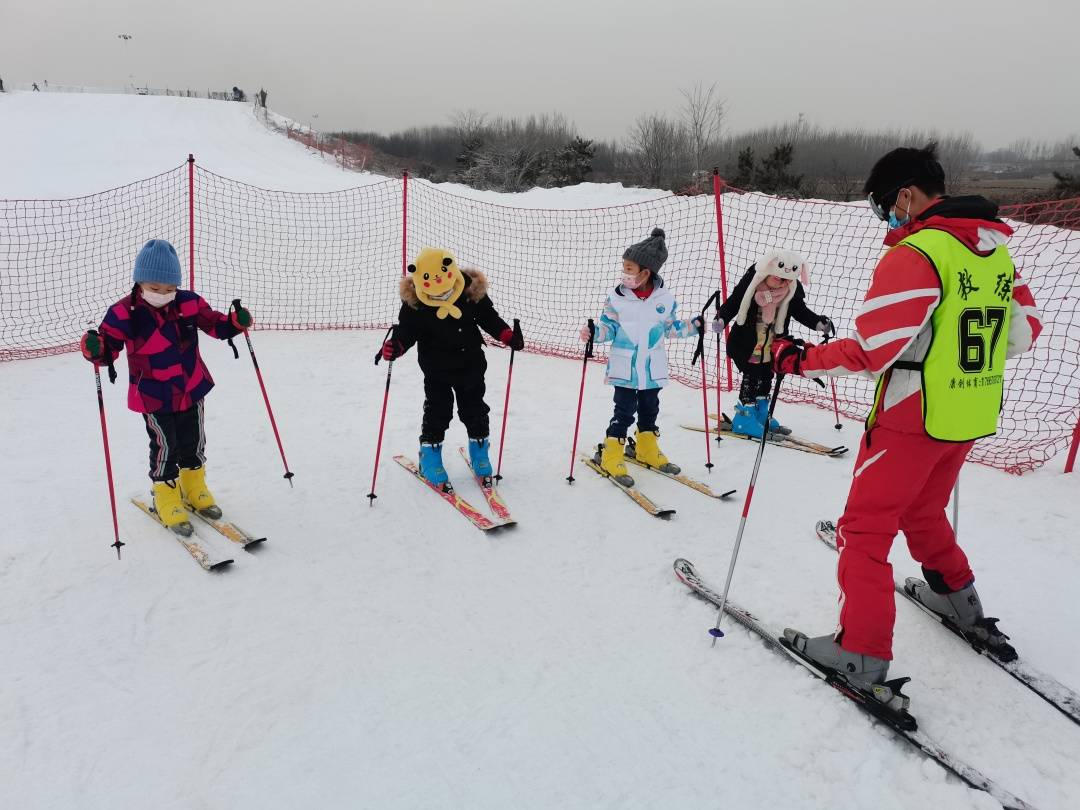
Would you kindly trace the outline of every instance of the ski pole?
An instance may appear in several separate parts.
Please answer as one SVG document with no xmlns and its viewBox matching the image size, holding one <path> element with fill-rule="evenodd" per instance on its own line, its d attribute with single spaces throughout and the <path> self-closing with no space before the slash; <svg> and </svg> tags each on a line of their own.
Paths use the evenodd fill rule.
<svg viewBox="0 0 1080 810">
<path fill-rule="evenodd" d="M 502 481 L 501 468 L 508 412 L 508 406 L 510 395 L 514 359 L 516 351 L 511 344 L 508 375 L 505 394 L 502 424 L 501 428 L 499 450 L 496 473 L 494 477 L 495 481 Z M 521 332 L 519 319 L 513 319 L 513 331 L 515 339 L 521 336 Z"/>
<path fill-rule="evenodd" d="M 840 430 L 842 429 L 842 425 L 840 419 L 836 389 L 835 383 L 835 379 L 830 379 L 835 418 L 836 418 L 835 429 Z"/>
<path fill-rule="evenodd" d="M 384 395 L 380 420 L 371 491 L 368 495 L 369 506 L 373 506 L 377 496 L 375 491 L 379 462 L 384 431 L 385 418 L 387 410 L 389 392 L 390 390 L 393 360 L 389 360 L 387 368 Z M 390 337 L 393 331 L 393 325 L 387 331 L 383 341 L 380 345 L 380 353 L 376 355 L 375 365 L 378 365 L 381 355 L 381 347 Z"/>
<path fill-rule="evenodd" d="M 121 557 L 120 547 L 126 545 L 119 540 L 118 521 L 113 480 L 105 411 L 99 365 L 95 363 L 94 368 L 97 396 L 102 434 L 109 495 L 114 531 L 114 543 L 110 545 L 116 549 L 118 561 Z M 110 378 L 115 381 L 115 372 L 110 364 Z M 90 329 L 90 334 L 97 335 L 97 330 Z"/>
<path fill-rule="evenodd" d="M 580 386 L 571 457 L 570 473 L 566 479 L 571 486 L 575 479 L 573 474 L 576 457 L 576 451 L 579 433 L 580 419 L 588 360 L 593 357 L 595 330 L 594 320 L 590 318 L 587 322 L 589 337 L 584 350 L 581 381 Z"/>
<path fill-rule="evenodd" d="M 747 518 L 763 456 L 768 431 L 763 429 L 755 462 L 749 486 L 745 497 L 743 510 L 731 558 L 718 612 L 715 626 L 709 630 L 715 646 L 716 639 L 725 636 L 720 627 L 735 566 L 745 528 Z M 768 419 L 772 418 L 784 374 L 777 374 L 768 412 Z"/>
<path fill-rule="evenodd" d="M 836 390 L 835 379 L 830 378 L 831 392 L 834 408 L 834 413 L 836 421 L 834 426 L 836 430 L 841 430 L 842 426 L 839 412 L 837 395 Z M 824 345 L 828 343 L 832 335 L 826 334 L 822 343 Z"/>
<path fill-rule="evenodd" d="M 283 463 L 285 471 L 284 478 L 293 486 L 292 480 L 294 473 L 290 471 L 283 448 L 275 418 L 270 404 L 261 372 L 248 331 L 242 330 L 257 377 L 273 431 Z M 239 309 L 242 301 L 238 298 L 232 301 L 231 309 Z M 238 353 L 230 337 L 228 342 L 234 352 L 234 356 L 238 358 Z"/>
<path fill-rule="evenodd" d="M 721 386 L 721 334 L 717 331 L 716 336 L 716 411 L 717 427 L 715 440 L 718 443 L 722 440 L 719 427 L 722 415 Z M 719 318 L 720 314 L 721 301 L 718 290 L 716 298 L 716 317 Z"/>
<path fill-rule="evenodd" d="M 700 328 L 697 345 L 692 358 L 692 363 L 697 362 L 700 358 L 702 385 L 702 393 L 704 420 L 706 453 L 706 467 L 710 474 L 714 465 L 711 461 L 711 451 L 710 428 L 708 410 L 708 390 L 704 352 L 705 322 L 704 315 L 710 304 L 719 297 L 719 290 L 708 299 L 701 310 L 700 321 Z M 719 359 L 719 345 L 716 352 Z M 719 438 L 719 424 L 716 434 Z M 718 392 L 718 409 L 719 407 L 719 390 Z"/>
</svg>

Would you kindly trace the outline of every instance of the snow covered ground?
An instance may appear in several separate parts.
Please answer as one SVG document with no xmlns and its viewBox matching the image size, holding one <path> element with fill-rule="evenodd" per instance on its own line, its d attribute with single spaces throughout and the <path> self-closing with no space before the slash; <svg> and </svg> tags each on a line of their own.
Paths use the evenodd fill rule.
<svg viewBox="0 0 1080 810">
<path fill-rule="evenodd" d="M 104 386 L 125 555 L 114 555 L 92 371 L 77 354 L 0 364 L 0 434 L 6 467 L 0 482 L 0 709 L 0 780 L 5 808 L 487 808 L 825 807 L 994 808 L 997 802 L 966 787 L 871 723 L 851 705 L 737 629 L 710 648 L 714 610 L 690 596 L 670 571 L 675 556 L 688 556 L 714 583 L 723 581 L 755 452 L 751 443 L 729 440 L 714 449 L 713 483 L 740 489 L 737 499 L 723 504 L 641 471 L 642 488 L 679 512 L 671 522 L 656 521 L 582 466 L 572 488 L 565 483 L 581 364 L 525 354 L 515 364 L 502 491 L 520 525 L 485 537 L 391 461 L 395 452 L 415 455 L 423 388 L 413 353 L 395 364 L 376 505 L 367 504 L 386 366 L 371 363 L 381 332 L 257 332 L 252 335 L 296 482 L 288 488 L 249 359 L 207 338 L 202 351 L 219 385 L 208 400 L 209 480 L 231 518 L 271 539 L 221 573 L 205 574 L 176 542 L 126 501 L 146 489 L 146 434 L 139 418 L 125 409 L 125 386 Z M 366 181 L 261 128 L 245 105 L 171 98 L 20 93 L 0 95 L 0 153 L 19 156 L 5 165 L 3 197 L 81 195 L 160 172 L 193 151 L 206 168 L 255 185 L 296 190 L 342 189 Z M 1075 807 L 1080 793 L 1080 732 L 1060 715 L 904 602 L 898 606 L 894 675 L 910 675 L 913 710 L 928 734 L 1041 810 Z M 970 464 L 963 473 L 961 531 L 984 601 L 1028 662 L 1080 690 L 1080 649 L 1069 587 L 1080 571 L 1075 480 L 1051 468 L 1019 478 Z M 835 624 L 835 557 L 812 535 L 815 520 L 840 514 L 851 473 L 851 458 L 833 460 L 769 447 L 734 580 L 732 597 L 773 624 L 826 633 Z M 663 447 L 692 474 L 704 478 L 704 436 L 678 427 L 701 419 L 701 393 L 673 384 L 662 396 Z M 621 187 L 597 186 L 490 199 L 517 205 L 601 205 L 634 200 Z M 857 422 L 836 433 L 830 413 L 784 405 L 780 417 L 809 439 L 857 444 Z M 580 447 L 599 440 L 611 411 L 601 366 L 589 370 Z M 508 353 L 489 350 L 488 401 L 499 425 Z M 466 437 L 456 422 L 448 439 L 448 467 L 464 497 L 483 502 L 453 448 Z M 891 555 L 897 577 L 919 574 L 900 541 Z M 491 294 L 506 318 L 526 315 L 510 309 L 497 277 Z"/>
<path fill-rule="evenodd" d="M 8 462 L 0 509 L 7 516 L 0 546 L 1 702 L 7 717 L 0 755 L 6 806 L 24 808 L 691 807 L 996 807 L 896 742 L 842 699 L 737 630 L 710 649 L 711 609 L 689 596 L 670 570 L 675 556 L 687 556 L 716 581 L 726 570 L 740 509 L 642 473 L 643 488 L 679 511 L 671 523 L 654 520 L 584 467 L 572 488 L 565 481 L 580 365 L 526 354 L 516 362 L 502 491 L 521 525 L 486 537 L 391 462 L 393 453 L 415 454 L 423 388 L 412 354 L 395 365 L 376 506 L 366 505 L 385 367 L 370 364 L 378 333 L 257 333 L 254 339 L 297 486 L 286 485 L 250 363 L 212 340 L 203 349 L 219 385 L 208 400 L 209 477 L 230 516 L 271 539 L 221 574 L 203 573 L 176 542 L 124 500 L 146 488 L 144 428 L 124 407 L 124 386 L 105 386 L 125 557 L 113 555 L 92 372 L 77 355 L 0 364 L 0 429 Z M 1066 720 L 910 607 L 898 606 L 896 675 L 910 674 L 913 708 L 926 730 L 1038 808 L 1070 808 L 1080 793 L 1080 734 Z M 1028 661 L 1080 689 L 1080 660 L 1068 584 L 1080 569 L 1073 481 L 1049 470 L 1019 478 L 972 465 L 964 471 L 962 530 L 986 602 Z M 813 521 L 841 510 L 852 463 L 768 448 L 732 596 L 776 624 L 827 632 L 835 618 L 834 556 L 812 536 Z M 662 395 L 663 445 L 694 474 L 703 475 L 703 436 L 677 427 L 700 417 L 700 393 L 674 385 Z M 727 440 L 716 451 L 712 480 L 744 491 L 754 456 L 753 444 Z M 598 440 L 609 415 L 610 394 L 596 365 L 588 372 L 581 444 Z M 781 415 L 800 431 L 825 442 L 836 438 L 828 413 L 788 406 Z M 489 398 L 498 424 L 508 354 L 490 349 Z M 465 497 L 481 500 L 458 458 L 448 453 L 449 468 Z M 918 573 L 900 542 L 892 555 L 898 576 Z M 848 422 L 841 437 L 853 445 L 859 427 Z M 465 440 L 456 422 L 447 445 Z"/>
</svg>

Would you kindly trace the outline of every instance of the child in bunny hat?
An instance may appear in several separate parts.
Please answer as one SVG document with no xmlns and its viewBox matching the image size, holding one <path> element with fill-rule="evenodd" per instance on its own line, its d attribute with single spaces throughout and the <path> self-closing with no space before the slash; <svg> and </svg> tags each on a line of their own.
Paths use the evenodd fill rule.
<svg viewBox="0 0 1080 810">
<path fill-rule="evenodd" d="M 827 338 L 835 332 L 831 319 L 812 312 L 805 303 L 805 287 L 809 286 L 809 265 L 801 254 L 789 250 L 768 249 L 747 271 L 720 308 L 712 326 L 713 332 L 722 332 L 727 324 L 731 324 L 727 345 L 728 354 L 743 376 L 736 413 L 731 426 L 733 432 L 760 438 L 769 419 L 769 433 L 791 433 L 768 415 L 769 395 L 773 379 L 771 347 L 774 335 L 787 334 L 791 318 Z"/>
</svg>

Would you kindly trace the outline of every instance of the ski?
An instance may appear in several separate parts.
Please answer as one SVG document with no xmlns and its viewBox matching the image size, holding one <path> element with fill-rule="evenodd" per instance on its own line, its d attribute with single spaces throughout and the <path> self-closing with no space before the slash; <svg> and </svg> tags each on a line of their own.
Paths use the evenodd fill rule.
<svg viewBox="0 0 1080 810">
<path fill-rule="evenodd" d="M 901 582 L 895 580 L 894 587 L 897 592 L 929 616 L 941 623 L 944 627 L 967 643 L 970 647 L 1010 675 L 1075 723 L 1080 724 L 1080 695 L 1055 679 L 1028 666 L 1019 660 L 1004 661 L 991 654 L 979 643 L 968 638 L 961 629 L 944 617 L 930 610 L 907 591 Z M 816 535 L 826 545 L 836 551 L 836 528 L 832 521 L 823 520 L 816 523 Z"/>
<path fill-rule="evenodd" d="M 484 496 L 490 510 L 498 519 L 501 525 L 512 525 L 516 523 L 507 506 L 494 486 L 492 477 L 477 475 L 471 464 L 467 451 L 464 447 L 459 447 L 460 452 L 473 475 Z"/>
<path fill-rule="evenodd" d="M 847 446 L 830 446 L 795 436 L 790 428 L 781 426 L 780 430 L 772 433 L 770 438 L 785 441 L 824 455 L 837 456 L 842 455 L 848 451 Z M 728 435 L 753 441 L 757 441 L 757 437 L 748 437 L 741 434 L 735 434 L 732 430 L 732 420 L 726 413 L 722 413 L 718 421 L 720 431 Z M 711 420 L 717 420 L 717 414 L 709 414 Z"/>
<path fill-rule="evenodd" d="M 408 458 L 402 455 L 398 455 L 393 458 L 401 467 L 408 471 L 418 480 L 452 506 L 479 529 L 486 532 L 506 524 L 491 520 L 451 489 L 447 490 L 440 489 L 424 478 L 416 464 Z"/>
<path fill-rule="evenodd" d="M 580 461 L 623 492 L 633 501 L 648 513 L 662 519 L 669 519 L 677 510 L 660 507 L 634 486 L 629 487 L 625 486 L 609 475 L 592 457 L 585 454 L 580 454 Z"/>
<path fill-rule="evenodd" d="M 712 498 L 724 500 L 735 494 L 737 490 L 733 489 L 719 493 L 715 491 L 705 483 L 680 473 L 676 474 L 669 473 L 646 464 L 629 455 L 630 449 L 629 446 L 624 457 L 626 462 L 678 482 L 694 490 Z"/>
<path fill-rule="evenodd" d="M 767 438 L 768 443 L 777 446 L 832 458 L 839 458 L 848 452 L 848 448 L 844 446 L 831 447 L 811 441 L 800 439 L 791 435 L 785 436 L 777 434 L 770 434 Z M 724 426 L 725 422 L 721 422 L 719 432 L 715 427 L 709 430 L 710 435 L 717 435 L 723 438 L 736 438 L 756 442 L 761 440 L 757 437 L 749 436 L 731 431 L 729 421 L 727 430 Z M 705 428 L 701 425 L 689 425 L 685 424 L 680 427 L 697 432 L 705 432 Z"/>
<path fill-rule="evenodd" d="M 217 555 L 212 549 L 205 548 L 197 534 L 193 533 L 186 537 L 176 533 L 164 525 L 151 505 L 137 497 L 132 497 L 131 502 L 164 529 L 182 545 L 192 557 L 204 570 L 211 571 L 231 564 L 234 560 Z"/>
<path fill-rule="evenodd" d="M 226 538 L 246 549 L 255 545 L 266 541 L 267 537 L 257 537 L 247 532 L 232 522 L 208 517 L 192 509 L 188 509 L 189 513 L 213 528 Z"/>
<path fill-rule="evenodd" d="M 849 699 L 873 718 L 879 720 L 907 742 L 973 788 L 985 792 L 1001 803 L 1006 810 L 1035 810 L 1028 803 L 1006 791 L 978 770 L 960 760 L 922 731 L 909 727 L 891 710 L 872 696 L 850 685 L 841 674 L 806 659 L 789 645 L 784 638 L 752 614 L 729 600 L 725 604 L 725 612 L 740 625 L 760 638 L 770 649 L 802 667 Z M 684 559 L 677 559 L 674 564 L 675 575 L 696 595 L 719 608 L 721 595 L 700 577 L 692 563 Z"/>
</svg>

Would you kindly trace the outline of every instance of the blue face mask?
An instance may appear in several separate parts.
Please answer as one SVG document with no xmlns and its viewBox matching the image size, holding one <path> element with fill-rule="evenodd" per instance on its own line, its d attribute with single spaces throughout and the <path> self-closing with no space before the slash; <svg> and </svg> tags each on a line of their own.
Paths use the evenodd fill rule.
<svg viewBox="0 0 1080 810">
<path fill-rule="evenodd" d="M 904 215 L 903 219 L 898 218 L 892 209 L 890 210 L 887 222 L 889 230 L 896 229 L 902 227 L 910 222 L 910 200 L 909 200 L 907 213 Z"/>
</svg>

